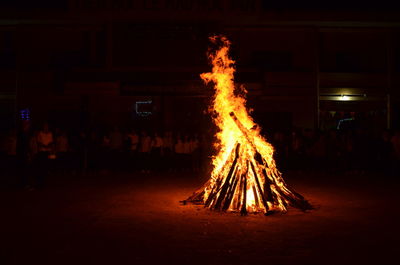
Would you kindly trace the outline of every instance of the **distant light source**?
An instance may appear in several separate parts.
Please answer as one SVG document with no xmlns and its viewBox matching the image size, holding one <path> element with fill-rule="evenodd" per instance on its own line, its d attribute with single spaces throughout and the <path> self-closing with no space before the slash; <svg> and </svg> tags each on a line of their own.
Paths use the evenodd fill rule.
<svg viewBox="0 0 400 265">
<path fill-rule="evenodd" d="M 341 100 L 342 101 L 346 101 L 350 100 L 350 97 L 346 95 L 341 95 L 340 101 Z"/>
<path fill-rule="evenodd" d="M 26 109 L 21 109 L 19 112 L 19 116 L 20 120 L 24 121 L 28 121 L 31 120 L 31 113 L 29 108 L 24 108 Z"/>
<path fill-rule="evenodd" d="M 149 101 L 137 101 L 135 104 L 135 110 L 137 115 L 139 116 L 146 117 L 151 115 L 152 113 L 152 100 L 147 100 Z"/>
<path fill-rule="evenodd" d="M 341 129 L 342 125 L 343 124 L 347 122 L 355 121 L 354 120 L 354 118 L 347 118 L 339 120 L 338 124 L 336 129 L 339 130 Z"/>
<path fill-rule="evenodd" d="M 321 95 L 320 96 L 320 100 L 337 101 L 364 101 L 368 99 L 368 100 L 376 100 L 376 98 L 370 97 L 367 98 L 367 95 L 365 94 L 323 94 Z"/>
</svg>

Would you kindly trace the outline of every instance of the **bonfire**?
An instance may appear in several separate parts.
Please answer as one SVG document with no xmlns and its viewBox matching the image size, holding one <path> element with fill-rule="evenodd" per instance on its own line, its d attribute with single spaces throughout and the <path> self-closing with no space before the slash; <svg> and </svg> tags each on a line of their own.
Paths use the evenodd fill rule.
<svg viewBox="0 0 400 265">
<path fill-rule="evenodd" d="M 245 88 L 235 89 L 234 75 L 235 71 L 234 62 L 229 56 L 230 42 L 225 36 L 214 36 L 209 39 L 218 48 L 210 49 L 208 55 L 212 65 L 212 72 L 204 73 L 200 75 L 206 84 L 213 82 L 215 92 L 210 110 L 213 114 L 213 120 L 219 130 L 216 134 L 216 141 L 215 146 L 218 152 L 212 159 L 213 168 L 210 179 L 198 190 L 184 202 L 203 204 L 210 209 L 222 211 L 238 212 L 242 214 L 262 212 L 267 215 L 276 212 L 286 212 L 289 206 L 295 207 L 305 211 L 312 208 L 308 202 L 285 183 L 280 172 L 277 168 L 273 158 L 274 148 L 260 133 L 260 128 L 253 120 L 246 106 Z"/>
</svg>

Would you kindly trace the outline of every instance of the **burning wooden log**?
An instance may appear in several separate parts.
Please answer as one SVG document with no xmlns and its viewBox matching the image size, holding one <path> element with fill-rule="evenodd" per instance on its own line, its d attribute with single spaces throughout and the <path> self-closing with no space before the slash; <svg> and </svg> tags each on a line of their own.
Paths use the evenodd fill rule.
<svg viewBox="0 0 400 265">
<path fill-rule="evenodd" d="M 228 210 L 228 209 L 231 204 L 235 194 L 235 190 L 237 186 L 238 181 L 239 183 L 239 178 L 237 177 L 234 178 L 232 186 L 231 184 L 228 192 L 227 195 L 227 196 L 224 202 L 222 209 L 224 211 Z M 235 174 L 239 173 L 236 170 Z"/>
<path fill-rule="evenodd" d="M 250 163 L 252 171 L 255 177 L 258 193 L 260 196 L 263 204 L 266 210 L 268 211 L 269 207 L 267 201 L 268 196 L 265 196 L 265 192 L 266 188 L 264 186 L 264 192 L 263 189 L 261 187 L 260 181 L 257 173 L 253 164 L 254 163 Z M 268 187 L 267 187 L 268 189 L 270 188 Z"/>
<path fill-rule="evenodd" d="M 285 185 L 281 179 L 274 170 L 269 169 L 266 161 L 258 151 L 254 143 L 250 132 L 244 127 L 235 114 L 231 111 L 230 115 L 239 129 L 242 133 L 255 155 L 253 159 L 258 162 L 255 164 L 248 159 L 246 160 L 245 165 L 246 170 L 242 173 L 237 166 L 240 156 L 241 144 L 237 142 L 213 185 L 208 181 L 204 186 L 211 186 L 211 190 L 206 200 L 204 202 L 204 189 L 200 190 L 183 202 L 190 202 L 197 203 L 203 201 L 205 206 L 218 210 L 226 211 L 230 209 L 240 211 L 241 215 L 246 215 L 248 211 L 248 198 L 249 189 L 253 196 L 253 202 L 255 207 L 264 209 L 265 215 L 274 212 L 270 207 L 280 206 L 282 211 L 286 211 L 288 205 L 305 210 L 312 209 L 311 205 L 299 194 L 286 188 L 284 189 L 279 187 Z M 253 185 L 248 185 L 249 171 L 251 170 L 254 182 Z M 228 168 L 227 176 L 222 175 Z M 282 181 L 277 184 L 277 180 Z"/>
<path fill-rule="evenodd" d="M 230 115 L 238 127 L 239 129 L 243 134 L 252 148 L 254 152 L 255 153 L 254 158 L 259 164 L 264 164 L 264 162 L 261 155 L 257 150 L 257 148 L 254 143 L 253 140 L 248 131 L 239 120 L 235 114 L 234 112 L 230 112 Z"/>
<path fill-rule="evenodd" d="M 241 176 L 243 180 L 242 182 L 243 184 L 243 188 L 242 192 L 243 196 L 242 195 L 243 199 L 242 204 L 241 211 L 240 211 L 242 216 L 247 214 L 247 181 L 248 165 L 248 161 L 247 163 L 247 168 L 245 173 Z"/>
<path fill-rule="evenodd" d="M 195 204 L 198 204 L 195 202 L 200 202 L 201 205 L 203 202 L 204 193 L 205 193 L 204 189 L 210 186 L 211 179 L 210 179 L 199 189 L 196 191 L 188 198 L 186 200 L 180 201 L 181 203 L 186 204 L 187 202 L 191 202 Z M 223 178 L 218 178 L 216 182 L 213 186 L 207 201 L 205 203 L 207 207 L 210 204 L 212 200 L 219 190 L 221 183 L 222 185 Z M 231 166 L 228 159 L 225 163 L 223 167 L 221 169 L 218 175 L 218 176 L 223 173 L 220 172 L 224 172 L 228 166 L 230 168 Z M 236 143 L 235 148 L 233 148 L 229 156 L 229 158 L 233 156 L 236 156 L 236 151 L 237 145 Z"/>
<path fill-rule="evenodd" d="M 229 172 L 219 193 L 218 198 L 216 202 L 215 207 L 216 209 L 220 209 L 221 207 L 222 202 L 226 199 L 227 192 L 230 187 L 232 184 L 230 181 L 233 173 L 235 169 L 237 163 L 238 157 L 239 159 L 240 144 L 237 144 L 235 150 L 235 157 L 231 167 L 230 168 Z"/>
</svg>

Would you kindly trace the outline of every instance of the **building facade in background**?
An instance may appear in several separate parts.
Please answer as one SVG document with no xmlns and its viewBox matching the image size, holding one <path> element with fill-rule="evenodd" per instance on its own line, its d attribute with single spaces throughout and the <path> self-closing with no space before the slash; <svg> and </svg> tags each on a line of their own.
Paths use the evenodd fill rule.
<svg viewBox="0 0 400 265">
<path fill-rule="evenodd" d="M 45 120 L 71 126 L 89 126 L 99 124 L 126 126 L 151 123 L 164 129 L 202 126 L 209 122 L 205 114 L 212 90 L 201 82 L 199 74 L 209 70 L 206 54 L 209 45 L 208 37 L 213 34 L 226 34 L 233 44 L 232 56 L 237 62 L 237 81 L 247 87 L 249 106 L 253 108 L 256 119 L 264 128 L 276 130 L 290 130 L 294 127 L 327 129 L 336 128 L 346 119 L 362 119 L 365 124 L 384 128 L 399 127 L 400 119 L 399 89 L 400 83 L 400 20 L 396 11 L 388 9 L 373 10 L 345 5 L 330 9 L 315 6 L 303 7 L 296 5 L 289 8 L 261 0 L 247 1 L 233 0 L 210 1 L 67 0 L 26 2 L 23 6 L 6 1 L 1 8 L 0 31 L 0 103 L 2 128 L 14 126 L 21 112 L 29 109 L 30 119 L 40 122 Z"/>
</svg>

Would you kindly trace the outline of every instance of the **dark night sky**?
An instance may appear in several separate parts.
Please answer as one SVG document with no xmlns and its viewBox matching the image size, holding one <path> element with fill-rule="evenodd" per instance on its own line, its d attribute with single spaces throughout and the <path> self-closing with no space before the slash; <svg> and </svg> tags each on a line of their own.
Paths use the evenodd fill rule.
<svg viewBox="0 0 400 265">
<path fill-rule="evenodd" d="M 393 11 L 395 9 L 400 11 L 400 4 L 393 0 L 369 1 L 352 1 L 346 0 L 324 1 L 306 1 L 282 0 L 278 1 L 274 0 L 263 0 L 262 5 L 263 9 L 268 10 L 280 9 L 291 10 L 330 10 L 343 11 L 364 10 L 368 11 L 389 10 Z M 67 9 L 69 0 L 38 0 L 34 1 L 30 0 L 2 0 L 0 3 L 0 8 L 16 8 L 22 10 L 51 8 L 49 9 Z"/>
<path fill-rule="evenodd" d="M 59 0 L 55 1 L 49 0 L 38 0 L 34 1 L 26 0 L 3 0 L 1 1 L 0 2 L 0 7 L 5 8 L 29 9 L 42 8 L 66 8 L 68 5 L 68 0 Z"/>
</svg>

